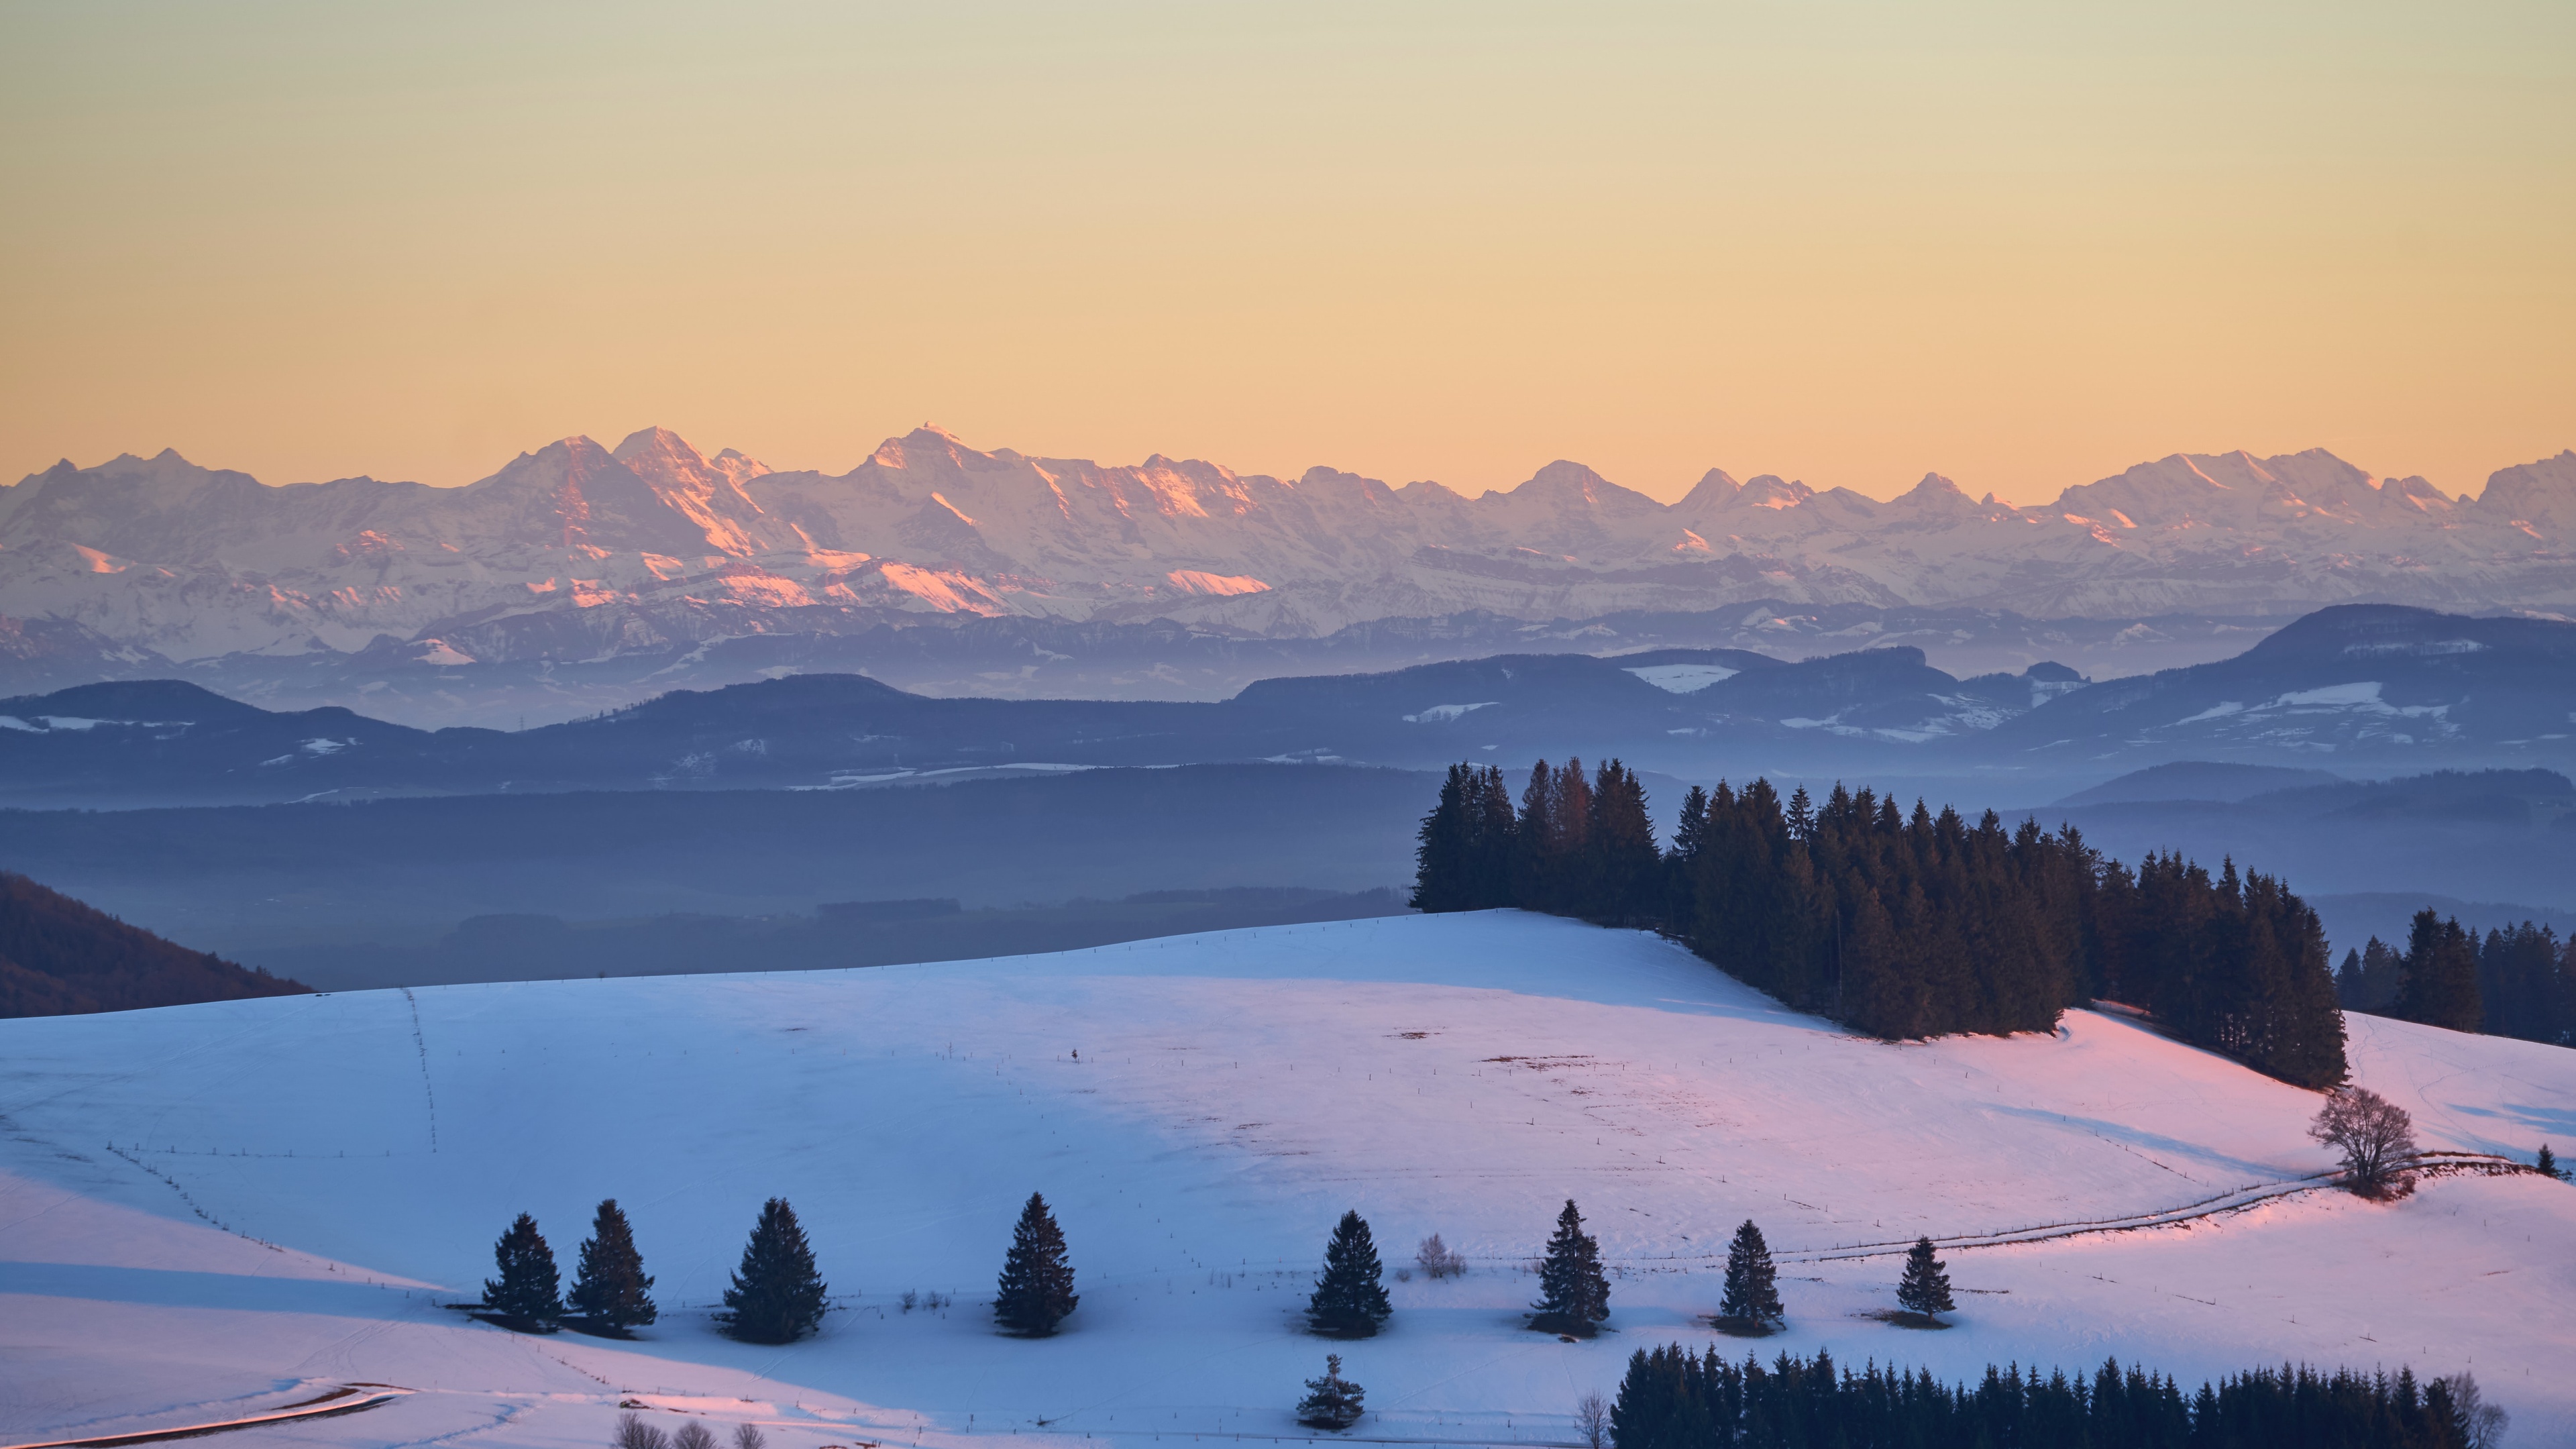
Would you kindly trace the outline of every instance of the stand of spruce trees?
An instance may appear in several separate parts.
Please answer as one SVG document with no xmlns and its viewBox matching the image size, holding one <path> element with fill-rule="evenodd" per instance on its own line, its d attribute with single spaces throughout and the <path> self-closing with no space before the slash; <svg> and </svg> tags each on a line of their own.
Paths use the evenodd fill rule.
<svg viewBox="0 0 2576 1449">
<path fill-rule="evenodd" d="M 1428 912 L 1515 906 L 1620 926 L 1655 927 L 1688 943 L 1698 954 L 1786 1003 L 1885 1039 L 2052 1029 L 2066 1007 L 2100 996 L 2149 1009 L 2166 1029 L 2296 1085 L 2327 1087 L 2346 1075 L 2341 1014 L 2318 918 L 2275 877 L 2238 873 L 2231 860 L 2217 877 L 2176 855 L 2148 855 L 2134 871 L 2088 847 L 2072 826 L 2047 834 L 2032 819 L 2009 831 L 1992 811 L 1976 822 L 1838 785 L 1820 807 L 1801 788 L 1784 804 L 1767 781 L 1688 792 L 1671 849 L 1658 851 L 1637 777 L 1614 759 L 1587 778 L 1579 760 L 1535 766 L 1514 812 L 1499 768 L 1454 765 L 1419 833 L 1414 906 Z"/>
<path fill-rule="evenodd" d="M 2122 1449 L 2269 1449 L 2312 1445 L 2351 1449 L 2466 1449 L 2470 1434 L 2468 1394 L 2442 1379 L 2420 1386 L 2408 1370 L 2395 1376 L 2295 1368 L 2253 1370 L 2206 1385 L 2189 1397 L 2172 1378 L 2107 1361 L 2090 1377 L 1992 1367 L 1975 1386 L 1941 1384 L 1926 1370 L 1840 1367 L 1822 1350 L 1811 1361 L 1782 1354 L 1767 1368 L 1754 1358 L 1729 1364 L 1712 1348 L 1699 1357 L 1675 1345 L 1633 1354 L 1611 1415 L 1614 1449 L 1918 1449 L 1995 1446 L 2118 1446 Z"/>
<path fill-rule="evenodd" d="M 2490 929 L 2483 938 L 2427 909 L 2414 916 L 2403 953 L 2373 936 L 2365 947 L 2349 950 L 2335 977 L 2338 1000 L 2348 1010 L 2557 1045 L 2576 1046 L 2576 940 L 2561 942 L 2554 930 L 2527 920 L 2516 927 Z"/>
</svg>

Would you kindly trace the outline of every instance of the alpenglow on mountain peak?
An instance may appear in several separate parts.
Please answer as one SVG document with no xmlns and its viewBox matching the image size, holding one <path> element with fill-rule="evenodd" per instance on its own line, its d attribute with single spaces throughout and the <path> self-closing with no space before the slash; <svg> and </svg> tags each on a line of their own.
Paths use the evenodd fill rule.
<svg viewBox="0 0 2576 1449">
<path fill-rule="evenodd" d="M 461 489 L 354 478 L 276 488 L 164 452 L 80 468 L 64 462 L 0 491 L 0 616 L 73 626 L 108 647 L 148 648 L 180 661 L 236 652 L 355 651 L 381 642 L 436 638 L 464 657 L 582 656 L 756 632 L 838 630 L 945 614 L 1174 623 L 1247 636 L 1313 636 L 1365 620 L 1485 613 L 1534 620 L 1709 609 L 1747 600 L 1994 608 L 2039 618 L 2291 612 L 2367 599 L 2456 609 L 2576 609 L 2576 450 L 2498 471 L 2481 497 L 2448 497 L 2421 478 L 2379 478 L 2320 449 L 2279 456 L 2175 453 L 2017 509 L 1930 472 L 1895 500 L 1714 469 L 1668 506 L 1567 459 L 1551 462 L 1518 487 L 1467 497 L 1434 482 L 1399 486 L 1321 466 L 1290 481 L 1157 454 L 1131 466 L 978 449 L 928 423 L 883 443 L 849 472 L 777 471 L 730 448 L 708 456 L 672 430 L 648 426 L 608 448 L 583 435 L 550 442 Z"/>
</svg>

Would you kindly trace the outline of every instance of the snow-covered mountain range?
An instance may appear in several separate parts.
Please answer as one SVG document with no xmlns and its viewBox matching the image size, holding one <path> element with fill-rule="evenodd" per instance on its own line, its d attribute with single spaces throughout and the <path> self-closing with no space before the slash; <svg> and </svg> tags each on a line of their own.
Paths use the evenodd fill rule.
<svg viewBox="0 0 2576 1449">
<path fill-rule="evenodd" d="M 354 478 L 276 488 L 166 452 L 79 468 L 65 461 L 0 493 L 0 650 L 148 651 L 178 662 L 225 655 L 390 650 L 417 664 L 577 659 L 776 631 L 834 632 L 912 617 L 972 615 L 1115 623 L 1162 619 L 1242 637 L 1307 638 L 1370 620 L 1485 613 L 1519 619 L 1581 619 L 1634 610 L 1694 610 L 1745 600 L 2002 609 L 2039 619 L 2285 613 L 2358 599 L 2463 609 L 2576 610 L 2576 450 L 2497 472 L 2477 499 L 2448 497 L 2421 478 L 2379 479 L 2321 450 L 2276 457 L 2175 454 L 2025 509 L 1973 498 L 1937 474 L 1888 503 L 1766 475 L 1742 482 L 1717 469 L 1669 506 L 1560 460 L 1517 487 L 1470 499 L 1434 482 L 1390 485 L 1321 467 L 1291 481 L 1157 455 L 1131 467 L 978 450 L 930 426 L 885 443 L 850 473 L 776 472 L 731 449 L 708 457 L 668 430 L 641 430 L 610 450 L 583 436 L 558 440 L 461 489 Z"/>
</svg>

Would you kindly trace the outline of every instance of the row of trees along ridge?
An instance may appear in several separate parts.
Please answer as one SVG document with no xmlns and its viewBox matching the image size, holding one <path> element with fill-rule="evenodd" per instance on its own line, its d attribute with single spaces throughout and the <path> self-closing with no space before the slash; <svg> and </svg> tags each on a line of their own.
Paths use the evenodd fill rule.
<svg viewBox="0 0 2576 1449">
<path fill-rule="evenodd" d="M 2419 1383 L 2410 1370 L 2369 1373 L 2295 1366 L 2239 1372 L 2188 1393 L 2172 1376 L 2107 1361 L 2091 1375 L 1989 1365 L 1975 1385 L 1942 1383 L 1928 1370 L 1867 1365 L 1857 1372 L 1820 1349 L 1811 1361 L 1783 1353 L 1767 1367 L 1753 1358 L 1729 1363 L 1713 1347 L 1697 1355 L 1677 1344 L 1633 1353 L 1608 1418 L 1605 1449 L 1918 1449 L 1923 1446 L 2131 1449 L 2487 1449 L 2501 1442 L 2510 1417 L 2484 1397 L 2468 1372 Z"/>
<path fill-rule="evenodd" d="M 2225 867 L 2216 876 L 2177 855 L 2147 855 L 2134 870 L 2091 849 L 2071 825 L 2050 834 L 2029 818 L 2010 831 L 1991 810 L 1979 822 L 1837 785 L 1820 807 L 1800 788 L 1784 803 L 1767 780 L 1688 791 L 1670 847 L 1659 848 L 1638 777 L 1614 759 L 1587 778 L 1580 760 L 1535 765 L 1516 805 L 1500 768 L 1454 765 L 1420 830 L 1413 906 L 1427 912 L 1519 907 L 1616 926 L 1658 929 L 1786 1004 L 1884 1039 L 2051 1030 L 2066 1007 L 2100 997 L 2149 1010 L 2166 1030 L 2300 1086 L 2327 1087 L 2347 1075 L 2342 1021 L 2319 918 L 2276 878 Z"/>
<path fill-rule="evenodd" d="M 568 1299 L 560 1295 L 557 1261 L 532 1216 L 522 1212 L 495 1245 L 497 1276 L 485 1282 L 479 1309 L 486 1316 L 516 1330 L 548 1332 L 567 1321 L 591 1331 L 621 1337 L 659 1316 L 629 1222 L 614 1199 L 599 1204 L 591 1237 L 580 1248 L 579 1275 Z M 784 1199 L 768 1199 L 723 1298 L 725 1309 L 717 1321 L 734 1337 L 757 1343 L 786 1344 L 818 1330 L 828 1304 L 828 1287 L 819 1274 L 812 1248 L 792 1208 Z M 993 1314 L 1003 1330 L 1029 1336 L 1049 1336 L 1078 1304 L 1064 1237 L 1042 1195 L 1033 1193 L 1021 1211 L 998 1283 Z M 1367 1260 L 1373 1274 L 1376 1261 L 1372 1249 Z"/>
<path fill-rule="evenodd" d="M 2576 940 L 2561 942 L 2552 928 L 2526 920 L 2516 927 L 2490 929 L 2484 936 L 2428 909 L 2414 914 L 2403 952 L 2373 936 L 2365 947 L 2349 950 L 2336 976 L 2337 991 L 2345 1009 L 2449 1028 L 2560 1045 L 2576 1045 Z"/>
</svg>

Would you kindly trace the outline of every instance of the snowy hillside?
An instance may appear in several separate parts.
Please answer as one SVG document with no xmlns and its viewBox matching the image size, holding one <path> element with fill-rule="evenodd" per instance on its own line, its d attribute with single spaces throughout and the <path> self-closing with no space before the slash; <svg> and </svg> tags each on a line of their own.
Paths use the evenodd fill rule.
<svg viewBox="0 0 2576 1449">
<path fill-rule="evenodd" d="M 100 656 L 146 650 L 180 663 L 233 654 L 376 651 L 418 664 L 578 659 L 756 633 L 850 630 L 909 616 L 976 616 L 1112 622 L 1167 619 L 1247 637 L 1314 638 L 1358 622 L 1484 613 L 1531 622 L 1775 600 L 1787 605 L 1966 606 L 2050 619 L 2279 612 L 2358 599 L 2472 609 L 2576 606 L 2576 451 L 2497 472 L 2477 501 L 2447 497 L 2420 478 L 2381 479 L 2319 450 L 2278 457 L 2176 454 L 2024 509 L 1975 498 L 1935 474 L 1889 503 L 1765 475 L 1743 483 L 1716 469 L 1669 507 L 1562 460 L 1513 489 L 1466 498 L 1436 483 L 1388 484 L 1322 467 L 1288 480 L 1156 456 L 1132 467 L 975 449 L 928 426 L 884 444 L 848 474 L 780 473 L 729 449 L 709 458 L 666 429 L 640 430 L 611 450 L 584 436 L 553 442 L 462 489 L 351 479 L 274 488 L 164 452 L 79 469 L 67 461 L 0 492 L 0 615 L 45 626 L 12 636 Z"/>
<path fill-rule="evenodd" d="M 452 987 L 0 1023 L 0 1439 L 201 1421 L 376 1383 L 417 1392 L 291 1433 L 293 1443 L 408 1444 L 507 1425 L 465 1442 L 601 1445 L 621 1400 L 769 1425 L 773 1445 L 961 1443 L 996 1434 L 1134 1446 L 1182 1435 L 1298 1436 L 1285 1410 L 1326 1349 L 1292 1322 L 1335 1216 L 1356 1206 L 1395 1267 L 1433 1230 L 1472 1260 L 1463 1279 L 1395 1283 L 1391 1332 L 1341 1350 L 1376 1414 L 1357 1432 L 1400 1441 L 1565 1442 L 1576 1395 L 1613 1384 L 1632 1348 L 1708 1337 L 1724 1236 L 1750 1215 L 1780 1253 L 1791 1331 L 1757 1346 L 1975 1372 L 1991 1359 L 2087 1367 L 2112 1354 L 2198 1378 L 2283 1359 L 2475 1374 L 2532 1446 L 2576 1435 L 2576 1190 L 2532 1176 L 2439 1176 L 2391 1207 L 2309 1187 L 2330 1162 L 2302 1133 L 2318 1099 L 2106 1015 L 2071 1013 L 2057 1036 L 1878 1045 L 1784 1012 L 1656 938 L 1502 913 L 1267 929 L 1014 960 L 859 971 Z M 2357 1077 L 2412 1110 L 2428 1147 L 2525 1158 L 2545 1138 L 2576 1146 L 2576 1052 L 2354 1018 Z M 666 1316 L 637 1343 L 511 1336 L 431 1306 L 472 1293 L 511 1214 L 533 1211 L 568 1264 L 595 1202 L 614 1194 L 631 1214 Z M 837 1302 L 820 1338 L 778 1350 L 729 1343 L 705 1319 L 763 1198 L 776 1193 L 799 1209 Z M 1048 1194 L 1068 1234 L 1084 1301 L 1058 1340 L 999 1339 L 981 1315 L 1017 1206 L 1032 1188 Z M 1537 1248 L 1564 1198 L 1578 1199 L 1614 1268 L 1611 1334 L 1575 1345 L 1518 1328 Z M 1958 1326 L 1937 1334 L 1883 1324 L 1902 1240 L 1948 1238 Z M 955 1294 L 953 1309 L 902 1311 L 905 1290 Z"/>
</svg>

